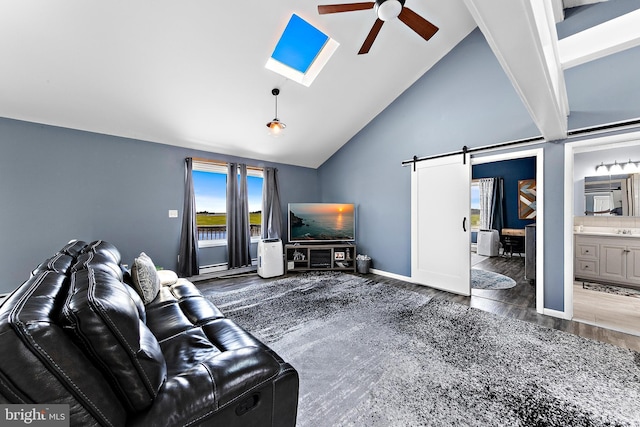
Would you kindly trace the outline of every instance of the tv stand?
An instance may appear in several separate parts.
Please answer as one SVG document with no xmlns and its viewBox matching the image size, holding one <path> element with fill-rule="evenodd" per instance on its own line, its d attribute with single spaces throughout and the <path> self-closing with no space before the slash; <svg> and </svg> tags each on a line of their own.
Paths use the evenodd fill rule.
<svg viewBox="0 0 640 427">
<path fill-rule="evenodd" d="M 306 244 L 297 243 L 285 245 L 285 254 L 287 266 L 287 271 L 305 271 L 322 270 L 347 271 L 356 272 L 356 245 L 348 243 L 324 244 Z"/>
</svg>

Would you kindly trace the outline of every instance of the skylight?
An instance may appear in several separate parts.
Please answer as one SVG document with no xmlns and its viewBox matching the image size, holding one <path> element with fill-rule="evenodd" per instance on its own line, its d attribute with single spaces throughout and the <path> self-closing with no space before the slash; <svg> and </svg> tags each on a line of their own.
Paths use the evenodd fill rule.
<svg viewBox="0 0 640 427">
<path fill-rule="evenodd" d="M 321 70 L 338 47 L 338 43 L 294 13 L 290 19 L 265 67 L 288 78 L 309 87 Z"/>
</svg>

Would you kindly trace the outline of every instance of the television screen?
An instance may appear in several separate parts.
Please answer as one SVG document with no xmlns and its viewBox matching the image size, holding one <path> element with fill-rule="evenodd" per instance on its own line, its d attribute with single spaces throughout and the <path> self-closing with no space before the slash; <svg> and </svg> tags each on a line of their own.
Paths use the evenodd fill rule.
<svg viewBox="0 0 640 427">
<path fill-rule="evenodd" d="M 289 219 L 288 223 L 289 239 L 290 242 L 330 241 L 355 241 L 355 205 L 347 203 L 289 203 Z"/>
</svg>

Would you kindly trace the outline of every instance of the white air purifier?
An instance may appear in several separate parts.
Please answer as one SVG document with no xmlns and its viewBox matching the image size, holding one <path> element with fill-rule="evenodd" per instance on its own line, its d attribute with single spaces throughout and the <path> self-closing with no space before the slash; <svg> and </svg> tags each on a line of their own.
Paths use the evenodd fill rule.
<svg viewBox="0 0 640 427">
<path fill-rule="evenodd" d="M 477 237 L 477 254 L 491 257 L 500 255 L 499 254 L 500 243 L 499 238 L 499 234 L 497 230 L 479 230 Z"/>
<path fill-rule="evenodd" d="M 264 278 L 268 278 L 283 275 L 284 273 L 283 248 L 281 239 L 265 239 L 258 242 L 257 253 L 257 272 L 260 277 Z"/>
</svg>

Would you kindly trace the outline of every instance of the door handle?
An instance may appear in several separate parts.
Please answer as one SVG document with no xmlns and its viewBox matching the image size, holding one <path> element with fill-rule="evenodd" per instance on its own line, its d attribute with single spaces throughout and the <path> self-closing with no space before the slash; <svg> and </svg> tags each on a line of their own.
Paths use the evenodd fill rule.
<svg viewBox="0 0 640 427">
<path fill-rule="evenodd" d="M 463 226 L 463 230 L 464 232 L 468 231 L 466 229 L 466 219 L 468 218 L 464 217 L 463 219 L 462 228 Z"/>
</svg>

